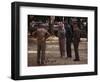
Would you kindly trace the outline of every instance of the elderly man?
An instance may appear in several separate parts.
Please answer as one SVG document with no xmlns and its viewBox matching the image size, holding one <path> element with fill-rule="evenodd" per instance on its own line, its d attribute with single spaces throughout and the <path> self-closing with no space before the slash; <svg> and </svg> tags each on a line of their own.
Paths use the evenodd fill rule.
<svg viewBox="0 0 100 82">
<path fill-rule="evenodd" d="M 46 29 L 44 28 L 42 24 L 39 24 L 37 30 L 31 34 L 37 38 L 37 63 L 38 65 L 42 65 L 45 64 L 45 54 L 46 44 L 46 40 L 49 36 L 50 35 Z"/>
<path fill-rule="evenodd" d="M 68 20 L 65 20 L 64 24 L 66 32 L 66 48 L 67 54 L 67 58 L 72 58 L 71 46 L 72 40 L 72 36 L 73 36 L 72 32 L 72 28 L 70 24 L 69 25 Z"/>
<path fill-rule="evenodd" d="M 58 30 L 59 44 L 60 52 L 62 58 L 67 56 L 66 53 L 66 43 L 65 30 L 63 22 L 59 22 L 58 25 L 59 29 Z"/>
<path fill-rule="evenodd" d="M 78 22 L 76 18 L 73 18 L 72 21 L 73 34 L 73 41 L 75 54 L 75 58 L 74 61 L 80 61 L 79 55 L 79 51 L 78 53 L 79 49 L 78 51 L 80 39 L 80 30 L 78 24 Z"/>
</svg>

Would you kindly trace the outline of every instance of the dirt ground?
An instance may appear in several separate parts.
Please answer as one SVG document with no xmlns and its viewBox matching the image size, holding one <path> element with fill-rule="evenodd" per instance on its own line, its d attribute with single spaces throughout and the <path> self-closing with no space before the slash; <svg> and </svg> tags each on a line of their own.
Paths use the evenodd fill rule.
<svg viewBox="0 0 100 82">
<path fill-rule="evenodd" d="M 53 36 L 49 38 L 48 39 L 46 42 L 47 46 L 46 44 L 46 53 L 45 58 L 46 56 L 46 62 L 45 66 L 52 65 L 70 65 L 83 64 L 87 64 L 88 62 L 87 46 L 87 40 L 81 39 L 79 46 L 79 49 L 80 61 L 73 61 L 73 60 L 75 57 L 73 45 L 73 43 L 71 47 L 72 49 L 72 58 L 71 59 L 63 58 L 60 57 L 60 53 L 59 49 L 58 38 L 54 36 Z M 29 37 L 28 40 L 28 66 L 37 66 L 37 61 L 36 63 L 37 55 L 37 43 L 36 39 L 32 38 L 34 37 Z"/>
</svg>

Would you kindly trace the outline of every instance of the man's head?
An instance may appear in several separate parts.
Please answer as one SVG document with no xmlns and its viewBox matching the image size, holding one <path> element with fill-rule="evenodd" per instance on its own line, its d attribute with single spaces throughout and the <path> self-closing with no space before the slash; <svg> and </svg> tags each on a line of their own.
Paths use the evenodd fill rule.
<svg viewBox="0 0 100 82">
<path fill-rule="evenodd" d="M 72 18 L 72 25 L 77 25 L 78 23 L 78 22 L 77 18 Z"/>
</svg>

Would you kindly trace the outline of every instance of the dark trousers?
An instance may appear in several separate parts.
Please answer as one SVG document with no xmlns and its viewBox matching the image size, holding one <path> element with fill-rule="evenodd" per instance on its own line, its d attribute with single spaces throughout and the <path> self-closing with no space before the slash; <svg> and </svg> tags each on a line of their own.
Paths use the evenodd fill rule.
<svg viewBox="0 0 100 82">
<path fill-rule="evenodd" d="M 81 31 L 77 30 L 73 32 L 73 42 L 75 55 L 75 59 L 79 59 L 79 52 L 78 48 L 79 48 L 80 36 L 80 32 Z"/>
<path fill-rule="evenodd" d="M 66 37 L 66 45 L 67 57 L 70 57 L 71 59 L 72 55 L 71 50 L 71 46 L 72 38 L 70 37 Z"/>
<path fill-rule="evenodd" d="M 38 43 L 37 52 L 37 63 L 40 64 L 44 64 L 45 60 L 45 54 L 46 42 L 40 42 L 42 43 Z"/>
<path fill-rule="evenodd" d="M 79 54 L 78 49 L 79 45 L 79 41 L 75 40 L 74 42 L 73 40 L 74 49 L 75 55 L 75 59 L 79 59 Z"/>
<path fill-rule="evenodd" d="M 65 40 L 67 39 L 63 38 L 59 38 L 59 44 L 61 57 L 62 57 L 66 55 L 66 54 L 65 48 L 66 50 Z"/>
</svg>

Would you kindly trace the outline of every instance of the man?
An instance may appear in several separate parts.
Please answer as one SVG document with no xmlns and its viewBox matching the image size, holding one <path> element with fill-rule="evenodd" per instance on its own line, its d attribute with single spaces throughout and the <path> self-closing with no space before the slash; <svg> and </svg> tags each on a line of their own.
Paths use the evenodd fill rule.
<svg viewBox="0 0 100 82">
<path fill-rule="evenodd" d="M 50 35 L 46 29 L 41 25 L 43 24 L 39 24 L 37 30 L 31 34 L 37 38 L 37 63 L 38 65 L 42 65 L 45 64 L 45 54 L 46 44 L 46 40 L 49 36 Z"/>
<path fill-rule="evenodd" d="M 66 33 L 66 48 L 67 54 L 67 58 L 72 58 L 71 48 L 72 36 L 72 29 L 70 25 L 69 25 L 67 20 L 65 20 L 65 24 L 64 22 Z"/>
<path fill-rule="evenodd" d="M 65 40 L 66 42 L 65 34 L 65 30 L 63 22 L 59 22 L 59 26 L 58 33 L 59 41 L 60 53 L 62 58 L 65 57 L 66 57 L 66 44 Z"/>
<path fill-rule="evenodd" d="M 80 61 L 78 49 L 79 48 L 80 36 L 80 30 L 78 24 L 78 22 L 76 18 L 73 18 L 72 22 L 73 34 L 73 41 L 75 54 L 75 58 L 74 61 Z"/>
</svg>

